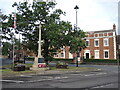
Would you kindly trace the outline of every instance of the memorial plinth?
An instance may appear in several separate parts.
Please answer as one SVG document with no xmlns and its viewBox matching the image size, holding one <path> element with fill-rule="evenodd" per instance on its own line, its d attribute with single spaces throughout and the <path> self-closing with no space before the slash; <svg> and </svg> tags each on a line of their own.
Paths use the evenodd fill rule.
<svg viewBox="0 0 120 90">
<path fill-rule="evenodd" d="M 38 71 L 42 71 L 49 70 L 49 67 L 47 67 L 43 57 L 40 58 L 36 57 L 35 56 L 33 67 L 32 66 L 31 70 Z"/>
</svg>

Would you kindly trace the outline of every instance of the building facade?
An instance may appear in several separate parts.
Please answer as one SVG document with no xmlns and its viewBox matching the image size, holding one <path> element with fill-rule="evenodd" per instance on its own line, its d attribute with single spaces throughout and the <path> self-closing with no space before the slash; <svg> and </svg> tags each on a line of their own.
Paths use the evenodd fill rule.
<svg viewBox="0 0 120 90">
<path fill-rule="evenodd" d="M 106 30 L 95 31 L 89 32 L 91 31 L 87 32 L 86 31 L 86 36 L 88 37 L 85 37 L 86 43 L 86 48 L 81 51 L 80 53 L 80 57 L 84 57 L 85 59 L 89 59 L 87 58 L 92 59 L 90 58 L 95 59 L 116 59 L 117 57 L 116 50 L 117 52 L 117 47 L 116 32 L 116 26 L 114 23 L 113 28 L 114 29 Z M 67 58 L 71 59 L 69 58 L 73 59 L 75 56 L 75 54 L 71 54 L 69 51 L 69 46 L 66 46 L 68 47 L 64 47 L 66 48 L 62 50 L 63 51 L 59 53 L 54 57 L 57 58 L 64 58 L 69 59 Z"/>
<path fill-rule="evenodd" d="M 87 59 L 87 58 L 100 59 L 116 59 L 116 27 L 114 23 L 113 28 L 114 29 L 109 30 L 105 30 L 97 31 L 87 32 L 86 43 L 86 47 L 88 48 L 85 48 L 85 49 L 81 51 L 81 56 L 85 56 L 83 57 Z"/>
</svg>

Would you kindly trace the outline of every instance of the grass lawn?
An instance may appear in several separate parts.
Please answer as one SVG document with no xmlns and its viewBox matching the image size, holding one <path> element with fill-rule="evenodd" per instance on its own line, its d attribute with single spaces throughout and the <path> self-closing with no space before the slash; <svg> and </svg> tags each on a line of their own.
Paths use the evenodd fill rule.
<svg viewBox="0 0 120 90">
<path fill-rule="evenodd" d="M 12 65 L 6 65 L 1 68 L 7 68 L 5 69 L 1 69 L 0 72 L 0 74 L 1 72 L 3 77 L 6 76 L 18 75 L 25 74 L 35 74 L 39 72 L 30 70 L 20 71 L 14 71 L 11 69 Z M 55 67 L 50 67 L 50 70 L 56 70 L 65 71 L 69 71 L 76 70 L 74 71 L 78 70 L 83 71 L 92 70 L 96 68 L 88 67 L 69 67 L 68 65 L 68 69 L 59 69 Z M 32 64 L 27 64 L 26 63 L 27 67 L 32 67 Z"/>
<path fill-rule="evenodd" d="M 61 70 L 65 71 L 78 70 L 82 70 L 80 71 L 87 70 L 96 69 L 92 67 L 69 67 L 68 65 L 68 69 L 59 69 L 55 67 L 50 67 L 50 70 L 59 70 L 63 71 Z"/>
</svg>

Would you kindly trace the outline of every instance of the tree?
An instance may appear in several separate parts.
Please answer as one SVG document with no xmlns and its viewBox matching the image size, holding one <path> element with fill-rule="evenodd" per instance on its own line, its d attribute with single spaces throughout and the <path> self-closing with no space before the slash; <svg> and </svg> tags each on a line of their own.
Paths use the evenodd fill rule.
<svg viewBox="0 0 120 90">
<path fill-rule="evenodd" d="M 12 45 L 11 44 L 7 42 L 3 42 L 2 45 L 2 55 L 8 56 L 8 55 L 10 51 L 11 49 L 12 51 Z"/>
<path fill-rule="evenodd" d="M 34 50 L 32 51 L 37 52 L 38 48 L 38 30 L 39 32 L 38 27 L 41 22 L 42 26 L 42 38 L 43 42 L 42 47 L 42 54 L 46 61 L 47 62 L 49 57 L 53 57 L 53 56 L 61 47 L 66 46 L 70 46 L 70 52 L 74 53 L 78 50 L 80 50 L 85 47 L 85 42 L 81 39 L 85 37 L 85 33 L 81 30 L 79 28 L 77 29 L 73 29 L 71 23 L 67 21 L 67 22 L 61 20 L 60 17 L 61 15 L 65 15 L 65 11 L 64 13 L 61 9 L 54 9 L 56 4 L 57 3 L 49 2 L 38 2 L 34 1 L 32 5 L 27 2 L 19 2 L 18 4 L 16 3 L 13 4 L 13 7 L 17 7 L 18 12 L 16 13 L 17 17 L 17 26 L 16 33 L 21 32 L 24 37 L 24 42 L 23 44 L 30 50 Z M 7 25 L 13 28 L 13 20 L 10 14 L 9 19 Z M 6 30 L 5 28 L 4 30 Z"/>
</svg>

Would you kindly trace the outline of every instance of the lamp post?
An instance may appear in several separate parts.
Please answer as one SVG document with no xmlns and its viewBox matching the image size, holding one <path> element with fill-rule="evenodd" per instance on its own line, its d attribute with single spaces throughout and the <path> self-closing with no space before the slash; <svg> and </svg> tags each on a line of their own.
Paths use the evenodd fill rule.
<svg viewBox="0 0 120 90">
<path fill-rule="evenodd" d="M 80 8 L 76 5 L 74 8 L 76 11 L 76 30 L 77 28 L 77 9 L 78 9 Z"/>
<path fill-rule="evenodd" d="M 14 48 L 15 50 L 14 43 L 14 33 L 12 33 L 12 42 L 13 46 L 12 49 L 13 47 L 12 56 L 13 60 L 12 61 L 12 69 L 14 69 L 14 60 L 15 62 L 14 57 Z"/>
<path fill-rule="evenodd" d="M 77 31 L 77 9 L 78 9 L 80 8 L 76 5 L 74 8 L 76 11 L 76 24 L 75 28 Z M 77 51 L 76 55 L 77 53 L 76 62 L 76 67 L 78 67 L 78 62 L 79 52 Z"/>
</svg>

